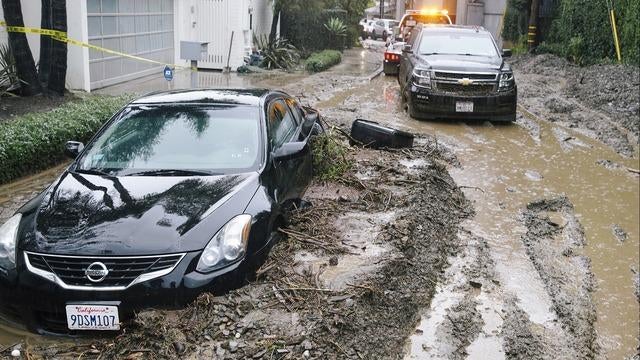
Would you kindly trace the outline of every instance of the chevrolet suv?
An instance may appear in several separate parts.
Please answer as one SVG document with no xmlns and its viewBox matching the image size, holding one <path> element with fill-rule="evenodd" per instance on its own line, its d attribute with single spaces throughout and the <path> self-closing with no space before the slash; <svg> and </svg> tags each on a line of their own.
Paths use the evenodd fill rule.
<svg viewBox="0 0 640 360">
<path fill-rule="evenodd" d="M 400 84 L 403 99 L 406 103 L 410 116 L 414 118 L 433 119 L 442 118 L 497 121 L 515 121 L 517 94 L 517 87 L 511 67 L 502 59 L 511 55 L 511 50 L 499 51 L 495 41 L 491 34 L 481 27 L 446 25 L 428 25 L 416 27 L 402 52 L 398 80 Z"/>
</svg>

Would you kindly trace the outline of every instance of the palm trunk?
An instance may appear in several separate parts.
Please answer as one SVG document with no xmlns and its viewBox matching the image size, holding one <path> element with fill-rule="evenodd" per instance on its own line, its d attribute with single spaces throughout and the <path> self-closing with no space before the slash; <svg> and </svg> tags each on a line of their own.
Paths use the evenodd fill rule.
<svg viewBox="0 0 640 360">
<path fill-rule="evenodd" d="M 52 48 L 53 39 L 49 36 L 45 35 L 40 35 L 40 55 L 38 67 L 38 77 L 44 91 L 47 90 L 51 68 Z M 51 0 L 41 0 L 41 29 L 52 29 L 52 15 Z"/>
<path fill-rule="evenodd" d="M 270 32 L 269 37 L 269 42 L 272 43 L 275 39 L 277 35 L 278 25 L 279 20 L 281 11 L 281 5 L 279 0 L 275 0 L 274 6 L 274 10 L 272 20 Z"/>
<path fill-rule="evenodd" d="M 51 63 L 50 72 L 48 80 L 48 88 L 51 92 L 61 96 L 64 94 L 67 68 L 67 44 L 64 42 L 53 40 L 51 45 Z M 67 32 L 66 0 L 51 0 L 52 29 L 64 32 Z"/>
<path fill-rule="evenodd" d="M 16 62 L 17 75 L 21 81 L 21 94 L 25 96 L 30 96 L 41 93 L 41 87 L 39 82 L 34 59 L 25 34 L 23 33 L 9 32 L 8 36 L 11 49 Z M 8 26 L 24 26 L 20 0 L 1 0 L 5 19 Z"/>
</svg>

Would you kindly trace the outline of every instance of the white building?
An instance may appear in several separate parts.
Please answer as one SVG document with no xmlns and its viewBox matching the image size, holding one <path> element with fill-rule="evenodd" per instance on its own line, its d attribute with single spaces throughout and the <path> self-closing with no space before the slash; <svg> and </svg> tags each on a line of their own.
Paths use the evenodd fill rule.
<svg viewBox="0 0 640 360">
<path fill-rule="evenodd" d="M 269 34 L 273 11 L 272 0 L 67 0 L 68 37 L 97 46 L 169 64 L 187 65 L 186 61 L 180 59 L 179 46 L 181 40 L 209 42 L 208 52 L 199 66 L 211 69 L 221 69 L 226 66 L 231 45 L 230 68 L 234 69 L 243 64 L 244 57 L 252 48 L 252 34 Z M 156 73 L 162 77 L 162 65 L 144 62 L 72 45 L 68 46 L 67 88 L 87 91 Z M 41 4 L 40 0 L 21 0 L 25 26 L 40 28 Z M 39 59 L 39 35 L 27 35 L 36 63 Z M 7 43 L 7 33 L 0 27 L 0 43 Z M 234 37 L 232 45 L 230 37 L 233 31 Z M 4 18 L 0 7 L 0 19 Z"/>
</svg>

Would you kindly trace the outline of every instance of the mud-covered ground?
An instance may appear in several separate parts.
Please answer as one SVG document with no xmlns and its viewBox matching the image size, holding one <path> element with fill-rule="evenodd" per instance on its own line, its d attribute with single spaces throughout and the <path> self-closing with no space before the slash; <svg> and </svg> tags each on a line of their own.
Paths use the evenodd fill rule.
<svg viewBox="0 0 640 360">
<path fill-rule="evenodd" d="M 527 55 L 519 56 L 509 61 L 513 66 L 518 84 L 518 102 L 529 110 L 551 122 L 558 122 L 570 128 L 576 128 L 614 148 L 618 152 L 626 156 L 633 156 L 640 134 L 640 67 L 628 65 L 596 65 L 581 67 L 571 64 L 566 60 L 550 54 L 543 54 L 538 56 Z"/>
</svg>

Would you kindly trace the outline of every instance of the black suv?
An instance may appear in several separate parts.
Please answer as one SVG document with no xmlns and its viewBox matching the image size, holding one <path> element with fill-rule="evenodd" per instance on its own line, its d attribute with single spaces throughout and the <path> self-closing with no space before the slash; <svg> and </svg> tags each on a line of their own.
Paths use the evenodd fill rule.
<svg viewBox="0 0 640 360">
<path fill-rule="evenodd" d="M 510 56 L 510 50 L 499 51 L 495 41 L 491 34 L 481 27 L 446 25 L 426 25 L 416 27 L 402 52 L 398 80 L 401 86 L 402 98 L 406 101 L 410 115 L 415 118 L 432 119 L 443 118 L 500 121 L 515 121 L 517 88 L 511 67 L 502 58 Z"/>
</svg>

